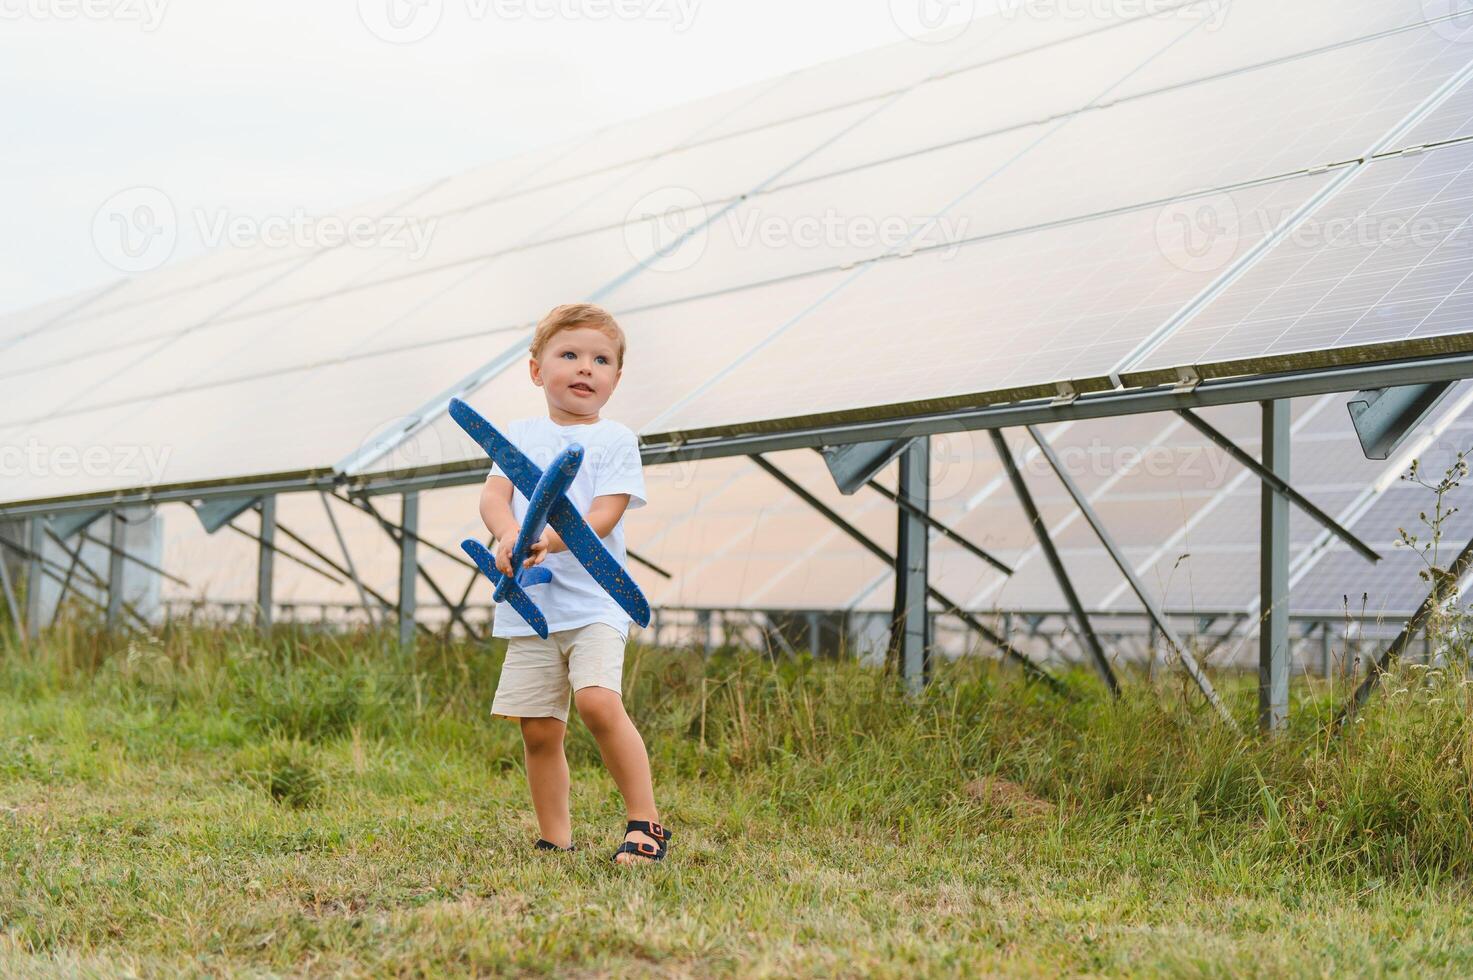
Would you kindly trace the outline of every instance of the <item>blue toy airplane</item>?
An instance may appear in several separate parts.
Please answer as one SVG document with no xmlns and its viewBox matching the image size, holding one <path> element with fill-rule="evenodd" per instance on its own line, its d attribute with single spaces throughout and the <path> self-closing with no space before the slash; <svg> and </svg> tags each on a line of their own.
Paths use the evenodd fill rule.
<svg viewBox="0 0 1473 980">
<path fill-rule="evenodd" d="M 474 409 L 459 399 L 451 399 L 449 410 L 452 417 L 486 452 L 530 503 L 511 555 L 513 576 L 505 576 L 496 568 L 494 556 L 479 540 L 465 539 L 461 547 L 495 586 L 495 602 L 507 601 L 544 640 L 549 634 L 544 614 L 524 589 L 552 581 L 552 572 L 541 566 L 525 569 L 521 567 L 547 524 L 551 524 L 568 548 L 601 587 L 642 627 L 648 626 L 651 613 L 646 599 L 632 578 L 604 547 L 601 542 L 565 494 L 581 466 L 584 450 L 576 442 L 563 451 L 544 473 Z"/>
</svg>

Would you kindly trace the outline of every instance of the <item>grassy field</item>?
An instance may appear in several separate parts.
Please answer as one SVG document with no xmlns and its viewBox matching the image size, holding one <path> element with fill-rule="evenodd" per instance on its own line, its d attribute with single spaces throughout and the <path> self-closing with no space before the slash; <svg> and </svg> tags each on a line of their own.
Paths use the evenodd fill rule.
<svg viewBox="0 0 1473 980">
<path fill-rule="evenodd" d="M 947 666 L 924 698 L 907 701 L 884 674 L 846 665 L 636 649 L 628 670 L 631 709 L 651 746 L 662 809 L 676 836 L 664 865 L 620 870 L 606 861 L 623 825 L 618 799 L 586 731 L 571 728 L 577 855 L 535 854 L 515 728 L 487 717 L 500 650 L 424 644 L 411 663 L 375 637 L 277 636 L 268 644 L 247 634 L 180 630 L 126 641 L 66 631 L 35 651 L 0 651 L 0 971 L 9 976 L 144 975 L 888 975 L 1065 974 L 1280 975 L 1473 973 L 1472 733 L 1466 682 L 1418 667 L 1399 675 L 1344 740 L 1320 733 L 1334 694 L 1296 685 L 1295 731 L 1273 742 L 1235 737 L 1172 676 L 1153 688 L 1137 677 L 1125 702 L 1112 706 L 1084 674 L 1070 678 L 1077 699 L 1063 700 L 987 662 Z M 1252 718 L 1252 689 L 1226 684 L 1239 717 Z"/>
</svg>

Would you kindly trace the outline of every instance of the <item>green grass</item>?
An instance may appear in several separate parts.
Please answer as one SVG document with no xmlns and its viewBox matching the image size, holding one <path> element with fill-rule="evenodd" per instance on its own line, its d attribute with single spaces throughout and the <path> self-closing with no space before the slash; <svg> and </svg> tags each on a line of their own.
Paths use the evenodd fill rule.
<svg viewBox="0 0 1473 980">
<path fill-rule="evenodd" d="M 1238 739 L 1172 676 L 1153 687 L 1134 677 L 1125 702 L 1112 706 L 1084 674 L 1069 678 L 1078 700 L 1062 700 L 987 662 L 948 665 L 924 697 L 908 701 L 886 675 L 849 665 L 635 650 L 628 665 L 629 705 L 651 748 L 662 810 L 676 837 L 664 865 L 622 870 L 606 862 L 623 826 L 618 797 L 582 727 L 570 729 L 577 855 L 534 854 L 516 728 L 487 716 L 500 650 L 424 645 L 408 663 L 376 636 L 276 636 L 268 646 L 248 634 L 180 629 L 129 641 L 64 630 L 38 650 L 0 652 L 0 973 L 7 975 L 434 975 L 468 973 L 719 975 L 1262 974 L 1472 973 L 1473 733 L 1465 684 L 1419 667 L 1399 674 L 1343 740 L 1321 734 L 1336 694 L 1296 684 L 1295 728 L 1281 740 Z M 1252 719 L 1252 687 L 1222 678 L 1237 715 Z"/>
</svg>

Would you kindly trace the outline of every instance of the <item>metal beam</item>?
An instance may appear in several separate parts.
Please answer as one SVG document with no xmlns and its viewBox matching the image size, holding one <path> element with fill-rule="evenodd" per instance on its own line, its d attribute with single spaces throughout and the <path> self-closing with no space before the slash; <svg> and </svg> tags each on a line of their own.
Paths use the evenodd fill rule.
<svg viewBox="0 0 1473 980">
<path fill-rule="evenodd" d="M 1022 506 L 1068 605 L 1098 674 L 1114 698 L 1120 695 L 1120 686 L 1100 640 L 1070 578 L 1026 483 L 1001 432 L 992 429 L 990 435 L 1017 497 Z"/>
<path fill-rule="evenodd" d="M 1384 557 L 1291 486 L 1288 471 L 1277 472 L 1254 458 L 1217 429 L 1189 409 L 1180 409 L 1177 414 L 1230 455 L 1238 463 L 1251 471 L 1263 482 L 1279 493 L 1369 561 L 1378 562 Z"/>
<path fill-rule="evenodd" d="M 955 615 L 1022 667 L 1030 678 L 1042 681 L 1058 693 L 1067 693 L 1064 685 L 1020 651 L 1007 640 L 932 586 L 928 586 L 927 593 L 943 605 L 943 613 Z M 894 567 L 895 557 L 764 458 L 753 455 L 753 461 L 886 565 Z"/>
<path fill-rule="evenodd" d="M 1470 540 L 1446 570 L 1432 570 L 1433 583 L 1431 591 L 1380 658 L 1372 663 L 1367 674 L 1331 725 L 1337 729 L 1353 717 L 1358 710 L 1368 699 L 1380 681 L 1381 677 L 1402 654 L 1413 637 L 1427 626 L 1433 615 L 1456 591 L 1457 585 L 1473 566 L 1473 540 Z"/>
<path fill-rule="evenodd" d="M 1186 391 L 1173 386 L 1084 393 L 1064 404 L 1052 396 L 1017 400 L 1000 405 L 903 416 L 875 421 L 853 421 L 808 425 L 780 433 L 713 435 L 667 433 L 646 439 L 641 457 L 645 465 L 899 438 L 950 431 L 1002 428 L 1059 421 L 1117 416 L 1314 395 L 1473 378 L 1473 354 L 1460 353 L 1290 372 L 1264 377 L 1209 379 Z M 0 518 L 11 519 L 127 505 L 201 500 L 227 496 L 331 490 L 345 479 L 335 473 L 308 472 L 225 483 L 182 485 L 54 499 L 34 499 L 0 506 Z M 354 493 L 382 494 L 483 482 L 486 470 L 482 463 L 467 463 L 399 476 L 355 476 L 348 480 Z"/>
<path fill-rule="evenodd" d="M 929 579 L 927 523 L 917 515 L 929 511 L 929 439 L 915 439 L 906 444 L 899 457 L 899 478 L 900 498 L 906 505 L 897 508 L 897 546 L 894 560 L 895 590 L 891 621 L 891 647 L 908 690 L 917 694 L 929 680 L 931 640 L 927 607 Z"/>
<path fill-rule="evenodd" d="M 359 576 L 344 537 L 330 505 L 327 493 L 322 491 L 319 495 L 330 526 L 344 560 L 342 567 L 358 593 L 371 626 L 377 627 L 379 623 L 376 609 L 368 601 L 367 591 Z"/>
<path fill-rule="evenodd" d="M 46 519 L 37 516 L 28 522 L 28 544 L 33 556 L 27 561 L 27 578 L 25 598 L 24 636 L 30 639 L 38 638 L 41 631 L 43 597 L 42 590 L 41 556 L 44 548 Z"/>
<path fill-rule="evenodd" d="M 1145 588 L 1084 495 L 1061 464 L 1048 441 L 1036 427 L 1028 426 L 1028 431 L 1104 547 L 1148 613 L 1149 617 L 1176 651 L 1188 674 L 1225 722 L 1236 727 L 1236 723 L 1186 645 L 1171 627 L 1160 607 Z"/>
<path fill-rule="evenodd" d="M 82 559 L 84 544 L 80 541 L 74 550 L 50 528 L 49 524 L 44 532 L 71 560 L 71 565 L 67 571 L 67 578 L 64 582 L 61 576 L 52 572 L 52 577 L 63 584 L 64 588 L 58 602 L 65 597 L 65 584 L 70 580 L 73 568 L 80 568 L 96 589 L 110 595 L 110 587 L 108 581 Z M 122 605 L 122 611 L 133 617 L 143 629 L 147 629 L 149 625 L 147 620 L 132 603 L 124 601 Z M 107 602 L 97 602 L 79 592 L 77 594 L 101 610 L 107 611 Z M 42 555 L 43 565 L 56 565 L 46 559 Z M 123 559 L 127 557 L 123 549 L 118 549 Z"/>
<path fill-rule="evenodd" d="M 258 628 L 265 633 L 272 627 L 274 592 L 274 566 L 276 523 L 276 500 L 275 495 L 264 497 L 259 504 L 260 526 L 256 603 Z"/>
<path fill-rule="evenodd" d="M 1386 460 L 1396 449 L 1436 407 L 1455 386 L 1455 382 L 1445 381 L 1435 383 L 1400 386 L 1361 391 L 1346 404 L 1365 457 L 1374 460 Z"/>
<path fill-rule="evenodd" d="M 1260 525 L 1260 640 L 1258 716 L 1260 731 L 1277 732 L 1287 728 L 1289 683 L 1289 499 L 1266 480 L 1261 487 Z M 1288 400 L 1262 402 L 1262 465 L 1285 481 L 1290 473 L 1291 414 Z"/>
<path fill-rule="evenodd" d="M 342 579 L 310 562 L 280 547 L 273 542 L 267 546 L 276 554 L 338 585 L 344 584 Z M 264 544 L 261 535 L 247 530 L 232 522 L 224 526 L 236 533 L 253 541 L 260 545 Z"/>
<path fill-rule="evenodd" d="M 28 642 L 26 622 L 19 605 L 5 556 L 0 553 L 0 585 L 3 589 L 8 611 L 17 634 L 22 643 Z"/>
<path fill-rule="evenodd" d="M 892 491 L 875 481 L 869 481 L 866 485 L 925 523 L 939 534 L 1010 577 L 1014 570 L 1006 564 L 925 511 L 919 509 Z"/>
<path fill-rule="evenodd" d="M 110 527 L 109 570 L 107 580 L 107 592 L 106 625 L 109 630 L 115 630 L 121 623 L 121 618 L 124 602 L 124 564 L 126 525 L 119 511 L 115 510 L 109 513 Z"/>
<path fill-rule="evenodd" d="M 221 529 L 229 525 L 238 517 L 250 510 L 266 497 L 259 495 L 246 495 L 240 496 L 216 497 L 192 502 L 192 509 L 206 532 L 212 535 Z"/>
<path fill-rule="evenodd" d="M 445 554 L 443 550 L 422 538 L 418 534 L 402 525 L 397 525 L 383 517 L 371 502 L 365 500 L 364 504 L 367 511 L 378 521 L 380 525 L 402 549 L 402 541 L 406 536 L 416 545 L 416 554 L 418 545 L 423 544 L 440 553 Z M 481 636 L 463 615 L 463 608 L 451 602 L 448 595 L 421 564 L 418 568 L 418 576 L 423 578 L 439 600 L 450 610 L 452 622 L 459 621 L 472 639 L 481 640 Z M 417 492 L 415 498 L 416 528 L 418 511 Z M 471 564 L 471 568 L 479 573 L 475 566 Z M 461 564 L 469 564 L 461 560 Z"/>
<path fill-rule="evenodd" d="M 399 595 L 398 609 L 399 623 L 399 642 L 401 649 L 407 652 L 412 649 L 415 637 L 416 592 L 418 565 L 417 559 L 419 500 L 417 491 L 402 495 L 401 533 L 398 537 L 400 554 Z"/>
</svg>

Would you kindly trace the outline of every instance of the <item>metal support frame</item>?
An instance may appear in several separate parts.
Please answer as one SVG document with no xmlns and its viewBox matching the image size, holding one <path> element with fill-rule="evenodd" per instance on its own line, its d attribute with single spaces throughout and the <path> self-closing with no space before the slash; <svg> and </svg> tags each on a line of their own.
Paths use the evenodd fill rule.
<svg viewBox="0 0 1473 980">
<path fill-rule="evenodd" d="M 37 517 L 28 521 L 28 546 L 33 553 L 27 562 L 27 575 L 25 597 L 25 615 L 24 622 L 26 635 L 33 640 L 39 635 L 41 628 L 43 598 L 41 586 L 41 558 L 44 548 L 45 534 L 45 518 Z"/>
<path fill-rule="evenodd" d="M 834 446 L 816 447 L 821 454 L 840 492 L 845 495 L 852 495 L 862 486 L 867 484 L 908 446 L 911 440 L 897 439 L 863 443 L 851 443 Z"/>
<path fill-rule="evenodd" d="M 80 568 L 96 589 L 107 594 L 107 598 L 102 602 L 92 601 L 90 597 L 82 596 L 86 601 L 105 613 L 111 600 L 110 582 L 82 559 L 84 543 L 80 541 L 74 550 L 47 525 L 45 535 L 56 544 L 70 560 L 65 578 L 52 572 L 52 578 L 62 584 L 62 591 L 58 598 L 57 610 L 53 617 L 53 623 L 60 610 L 60 604 L 65 598 L 74 570 Z M 123 601 L 121 611 L 127 613 L 143 628 L 150 626 L 147 620 L 131 602 Z M 127 562 L 128 556 L 123 548 L 115 549 L 110 544 L 107 548 L 112 560 Z M 54 564 L 40 554 L 43 567 Z"/>
<path fill-rule="evenodd" d="M 1417 633 L 1427 628 L 1435 612 L 1456 593 L 1457 585 L 1473 566 L 1473 540 L 1470 540 L 1446 570 L 1434 570 L 1432 588 L 1427 596 L 1397 636 L 1379 658 L 1371 664 L 1365 677 L 1332 723 L 1332 727 L 1339 728 L 1352 718 L 1358 710 L 1368 699 L 1380 681 L 1381 677 L 1401 655 Z"/>
<path fill-rule="evenodd" d="M 1366 459 L 1386 460 L 1415 428 L 1425 420 L 1455 386 L 1456 382 L 1445 381 L 1436 383 L 1409 385 L 1361 391 L 1347 403 L 1347 408 Z"/>
<path fill-rule="evenodd" d="M 1188 409 L 1180 409 L 1177 414 L 1210 440 L 1224 450 L 1237 462 L 1255 474 L 1262 482 L 1287 499 L 1369 561 L 1378 562 L 1384 557 L 1291 486 L 1288 470 L 1276 471 L 1253 457 L 1205 420 Z"/>
<path fill-rule="evenodd" d="M 1090 655 L 1096 670 L 1114 698 L 1120 695 L 1120 686 L 1091 620 L 1087 614 L 1024 479 L 1001 432 L 993 430 L 989 433 L 1019 501 L 1022 506 L 1068 605 L 1080 632 L 1083 645 Z"/>
<path fill-rule="evenodd" d="M 124 602 L 124 564 L 126 524 L 119 511 L 109 512 L 110 525 L 110 541 L 107 583 L 107 601 L 106 626 L 110 631 L 120 626 L 122 609 Z"/>
<path fill-rule="evenodd" d="M 358 593 L 371 626 L 377 627 L 380 622 L 375 609 L 368 601 L 368 592 L 358 573 L 345 539 L 333 512 L 326 492 L 320 492 L 319 496 L 333 534 L 343 558 L 343 571 L 350 579 Z"/>
<path fill-rule="evenodd" d="M 1065 693 L 1066 689 L 1062 683 L 975 616 L 968 612 L 932 586 L 927 586 L 927 593 L 942 604 L 944 613 L 955 615 L 1001 651 L 1007 657 L 1018 663 L 1030 678 L 1041 681 L 1057 692 Z M 885 564 L 893 568 L 896 558 L 830 508 L 782 471 L 760 455 L 753 455 L 752 461 Z"/>
<path fill-rule="evenodd" d="M 20 607 L 6 560 L 4 555 L 0 553 L 0 585 L 3 589 L 8 611 L 17 633 L 22 642 L 28 642 L 27 624 Z M 32 588 L 39 583 L 33 581 Z"/>
<path fill-rule="evenodd" d="M 1261 487 L 1260 526 L 1260 593 L 1261 625 L 1259 633 L 1260 654 L 1258 696 L 1258 720 L 1260 731 L 1280 732 L 1287 726 L 1288 714 L 1290 642 L 1289 635 L 1289 498 L 1266 479 Z M 1290 473 L 1291 413 L 1287 399 L 1262 402 L 1262 464 L 1265 469 L 1285 481 Z"/>
<path fill-rule="evenodd" d="M 266 547 L 275 554 L 292 562 L 320 576 L 337 585 L 342 585 L 344 581 L 334 574 L 282 548 L 273 542 L 269 544 L 264 543 L 260 534 L 245 529 L 232 522 L 224 526 L 230 530 L 256 543 L 260 546 Z M 278 523 L 277 530 L 283 530 Z"/>
<path fill-rule="evenodd" d="M 1160 607 L 1146 589 L 1083 493 L 1068 474 L 1045 437 L 1036 427 L 1029 425 L 1027 430 L 1084 517 L 1146 610 L 1151 620 L 1175 650 L 1184 668 L 1207 700 L 1227 724 L 1237 727 L 1235 721 L 1187 646 L 1170 625 Z"/>
<path fill-rule="evenodd" d="M 400 556 L 398 613 L 399 619 L 399 642 L 401 649 L 407 652 L 412 649 L 415 637 L 416 588 L 419 568 L 417 558 L 419 507 L 418 491 L 402 494 L 401 532 L 399 539 Z"/>
<path fill-rule="evenodd" d="M 453 604 L 446 593 L 424 567 L 417 562 L 418 547 L 422 545 L 449 558 L 479 574 L 479 569 L 468 561 L 452 554 L 417 534 L 418 520 L 418 491 L 414 491 L 413 511 L 415 519 L 413 528 L 403 524 L 396 525 L 383 516 L 370 501 L 351 502 L 371 515 L 400 547 L 402 558 L 404 540 L 408 540 L 414 545 L 417 573 L 426 583 L 435 595 L 449 610 L 452 624 L 459 621 L 473 640 L 484 639 L 464 616 L 464 604 Z M 406 513 L 410 493 L 405 493 Z M 400 631 L 402 636 L 405 627 L 401 620 Z M 434 634 L 426 628 L 426 633 Z"/>
<path fill-rule="evenodd" d="M 928 557 L 928 525 L 919 515 L 929 511 L 929 438 L 910 441 L 899 455 L 899 497 L 907 505 L 897 508 L 897 547 L 894 559 L 895 589 L 891 621 L 891 648 L 907 687 L 913 693 L 918 693 L 929 680 L 932 639 L 927 612 L 929 578 Z"/>
<path fill-rule="evenodd" d="M 258 628 L 264 632 L 269 631 L 273 624 L 275 535 L 277 529 L 276 520 L 276 497 L 272 495 L 263 498 L 257 507 L 260 518 L 256 599 Z"/>
</svg>

